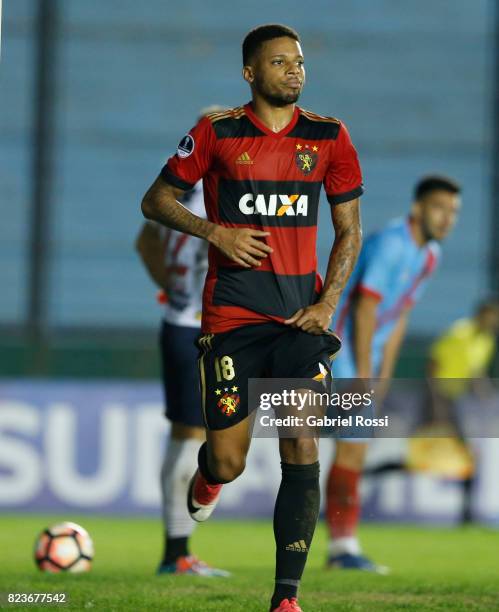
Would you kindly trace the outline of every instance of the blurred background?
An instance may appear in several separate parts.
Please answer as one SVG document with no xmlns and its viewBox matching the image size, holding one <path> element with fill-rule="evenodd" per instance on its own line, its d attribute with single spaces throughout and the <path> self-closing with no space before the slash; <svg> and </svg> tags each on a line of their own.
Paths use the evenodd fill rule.
<svg viewBox="0 0 499 612">
<path fill-rule="evenodd" d="M 499 180 L 498 16 L 494 0 L 425 0 L 401 3 L 396 0 L 317 0 L 313 3 L 255 0 L 251 3 L 147 0 L 139 4 L 134 0 L 6 0 L 3 7 L 0 94 L 0 508 L 48 510 L 73 508 L 115 512 L 156 512 L 159 504 L 158 469 L 166 425 L 163 419 L 156 336 L 161 313 L 155 298 L 156 292 L 133 248 L 141 223 L 140 200 L 183 134 L 192 126 L 200 108 L 210 104 L 238 105 L 249 100 L 249 89 L 241 77 L 241 42 L 248 29 L 265 22 L 284 22 L 301 32 L 308 80 L 300 104 L 316 112 L 339 117 L 348 125 L 363 167 L 366 191 L 362 212 L 365 235 L 406 212 L 416 180 L 426 173 L 446 173 L 463 184 L 463 208 L 457 227 L 444 246 L 442 263 L 421 303 L 415 309 L 397 373 L 405 378 L 423 375 L 429 342 L 455 319 L 469 314 L 476 302 L 499 287 L 499 219 L 496 202 Z M 365 495 L 371 499 L 369 517 L 453 521 L 455 491 L 445 483 L 394 475 Z M 223 499 L 226 513 L 268 515 L 280 466 L 262 476 L 270 441 L 256 441 L 248 471 Z M 319 253 L 323 270 L 333 239 L 328 205 L 324 198 L 319 233 Z M 499 521 L 499 499 L 484 485 L 484 498 L 476 502 L 485 521 Z M 483 440 L 484 454 L 498 463 L 497 440 Z"/>
</svg>

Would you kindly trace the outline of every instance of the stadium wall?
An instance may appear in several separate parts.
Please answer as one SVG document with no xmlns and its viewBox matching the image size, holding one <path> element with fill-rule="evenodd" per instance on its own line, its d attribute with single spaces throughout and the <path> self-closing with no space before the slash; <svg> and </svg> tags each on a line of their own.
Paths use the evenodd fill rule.
<svg viewBox="0 0 499 612">
<path fill-rule="evenodd" d="M 166 3 L 162 0 L 108 2 L 69 0 L 57 2 L 59 17 L 55 40 L 53 127 L 51 156 L 55 168 L 50 180 L 47 249 L 49 265 L 45 299 L 48 330 L 61 327 L 154 327 L 158 317 L 153 289 L 132 247 L 140 222 L 139 203 L 143 193 L 204 104 L 216 102 L 235 105 L 248 100 L 248 90 L 240 75 L 240 41 L 249 28 L 261 22 L 284 21 L 300 30 L 307 59 L 308 83 L 301 103 L 317 112 L 344 118 L 357 145 L 365 173 L 364 228 L 366 233 L 407 210 L 414 181 L 424 172 L 439 171 L 451 174 L 463 182 L 465 204 L 458 227 L 446 245 L 443 263 L 422 304 L 416 310 L 410 326 L 413 334 L 434 334 L 451 320 L 463 315 L 487 289 L 491 209 L 490 172 L 493 65 L 493 0 L 427 0 L 407 4 L 388 0 L 316 0 L 312 8 L 306 3 L 251 2 L 235 4 L 227 0 Z M 18 0 L 4 3 L 0 81 L 0 204 L 3 213 L 0 228 L 0 325 L 13 326 L 27 324 L 31 208 L 33 192 L 34 115 L 36 111 L 36 0 Z M 318 249 L 324 266 L 332 235 L 327 206 L 324 202 Z"/>
</svg>

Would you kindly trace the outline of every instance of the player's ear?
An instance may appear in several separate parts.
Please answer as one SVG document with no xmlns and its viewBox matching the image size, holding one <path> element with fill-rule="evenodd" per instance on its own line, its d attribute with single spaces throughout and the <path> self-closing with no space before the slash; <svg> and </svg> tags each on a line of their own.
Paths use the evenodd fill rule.
<svg viewBox="0 0 499 612">
<path fill-rule="evenodd" d="M 414 219 L 419 219 L 421 218 L 422 210 L 422 206 L 420 201 L 416 200 L 412 202 L 412 204 L 410 212 L 411 217 L 416 218 Z"/>
<path fill-rule="evenodd" d="M 250 66 L 244 66 L 242 70 L 242 73 L 243 79 L 251 85 L 254 81 L 254 72 L 252 67 Z"/>
</svg>

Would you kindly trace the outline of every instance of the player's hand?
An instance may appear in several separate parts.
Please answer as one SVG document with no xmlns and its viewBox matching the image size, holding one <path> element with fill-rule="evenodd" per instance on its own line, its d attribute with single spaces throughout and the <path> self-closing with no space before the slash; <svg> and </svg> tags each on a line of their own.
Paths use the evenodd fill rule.
<svg viewBox="0 0 499 612">
<path fill-rule="evenodd" d="M 229 228 L 219 225 L 215 229 L 210 237 L 210 242 L 222 252 L 227 257 L 242 267 L 246 268 L 257 267 L 261 266 L 261 260 L 267 257 L 274 250 L 263 241 L 264 237 L 270 236 L 270 232 L 263 231 L 249 228 Z"/>
<path fill-rule="evenodd" d="M 327 304 L 323 302 L 320 302 L 313 305 L 298 310 L 291 318 L 284 321 L 285 324 L 291 327 L 301 329 L 301 330 L 314 335 L 319 335 L 325 332 L 329 327 L 334 310 Z"/>
</svg>

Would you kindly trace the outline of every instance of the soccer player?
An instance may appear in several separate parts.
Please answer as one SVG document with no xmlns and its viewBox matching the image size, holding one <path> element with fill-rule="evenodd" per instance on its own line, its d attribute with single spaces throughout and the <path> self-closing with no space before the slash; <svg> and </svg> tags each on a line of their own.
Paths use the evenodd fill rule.
<svg viewBox="0 0 499 612">
<path fill-rule="evenodd" d="M 437 378 L 462 379 L 466 386 L 466 380 L 485 379 L 492 362 L 496 349 L 496 336 L 499 330 L 499 300 L 491 298 L 483 301 L 477 306 L 473 316 L 456 320 L 432 345 L 430 353 L 430 377 Z"/>
<path fill-rule="evenodd" d="M 480 302 L 473 316 L 455 321 L 431 346 L 428 368 L 429 382 L 428 392 L 422 395 L 422 408 L 415 435 L 409 441 L 407 456 L 397 460 L 380 464 L 365 471 L 364 475 L 377 476 L 396 471 L 421 471 L 461 482 L 463 495 L 460 518 L 461 525 L 472 521 L 472 496 L 475 477 L 475 462 L 472 449 L 467 441 L 459 410 L 459 401 L 464 395 L 473 394 L 478 400 L 489 397 L 494 390 L 488 375 L 497 349 L 496 336 L 499 329 L 499 303 L 495 298 Z"/>
<path fill-rule="evenodd" d="M 430 413 L 426 417 L 432 422 L 449 423 L 454 427 L 459 438 L 464 442 L 464 436 L 456 408 L 458 400 L 469 391 L 475 392 L 478 396 L 491 391 L 491 387 L 487 388 L 487 376 L 496 352 L 496 336 L 499 330 L 499 302 L 495 299 L 488 299 L 480 303 L 472 317 L 459 319 L 432 345 L 430 353 L 429 374 L 432 380 L 431 392 L 431 401 L 428 406 Z M 472 521 L 472 494 L 475 474 L 471 474 L 462 480 L 463 500 L 460 520 L 463 525 Z M 468 451 L 472 457 L 471 449 L 466 445 Z"/>
<path fill-rule="evenodd" d="M 164 306 L 164 314 L 160 332 L 160 346 L 162 366 L 162 376 L 166 406 L 165 416 L 171 423 L 168 441 L 161 472 L 162 512 L 165 538 L 163 558 L 158 569 L 158 574 L 194 574 L 202 576 L 228 576 L 227 572 L 210 567 L 189 552 L 189 539 L 196 524 L 189 515 L 185 503 L 189 481 L 197 465 L 198 450 L 205 437 L 198 381 L 196 340 L 199 335 L 201 318 L 201 295 L 207 268 L 207 243 L 199 238 L 178 232 L 148 221 L 142 227 L 136 242 L 136 246 L 142 261 L 152 279 L 161 291 L 159 297 Z M 182 202 L 194 214 L 205 217 L 201 181 L 183 195 Z M 217 106 L 202 110 L 201 118 L 210 112 L 221 111 L 223 107 Z"/>
<path fill-rule="evenodd" d="M 440 242 L 448 235 L 455 223 L 460 205 L 460 187 L 451 179 L 441 176 L 429 176 L 420 180 L 415 187 L 414 200 L 409 216 L 392 222 L 384 229 L 368 237 L 365 241 L 357 264 L 343 295 L 335 316 L 335 329 L 342 339 L 342 350 L 333 364 L 334 378 L 373 378 L 389 379 L 392 375 L 407 326 L 410 311 L 422 295 L 428 279 L 433 274 L 440 255 Z M 359 482 L 368 445 L 366 438 L 344 438 L 336 440 L 334 461 L 330 470 L 327 483 L 326 515 L 330 536 L 328 563 L 329 567 L 383 572 L 387 569 L 376 565 L 363 555 L 357 536 L 357 527 L 360 513 Z"/>
<path fill-rule="evenodd" d="M 344 123 L 305 110 L 296 105 L 305 81 L 304 61 L 298 33 L 289 27 L 271 24 L 252 29 L 243 41 L 243 77 L 251 88 L 252 102 L 203 119 L 180 141 L 176 155 L 172 156 L 142 200 L 143 215 L 165 225 L 209 241 L 209 268 L 204 290 L 199 366 L 207 441 L 200 448 L 197 470 L 192 480 L 188 500 L 191 516 L 200 522 L 207 519 L 215 507 L 223 486 L 242 474 L 250 443 L 252 406 L 247 403 L 248 379 L 254 377 L 313 378 L 329 367 L 330 356 L 339 350 L 339 339 L 328 331 L 333 313 L 356 260 L 361 244 L 359 209 L 362 181 L 357 156 Z M 319 480 L 318 441 L 308 436 L 279 440 L 282 474 L 274 515 L 276 550 L 275 588 L 269 609 L 276 611 L 300 612 L 296 595 L 313 536 L 319 510 Z M 324 285 L 316 273 L 316 227 L 321 184 L 325 189 L 331 209 L 335 235 Z M 190 212 L 177 199 L 203 177 L 207 221 Z"/>
</svg>

